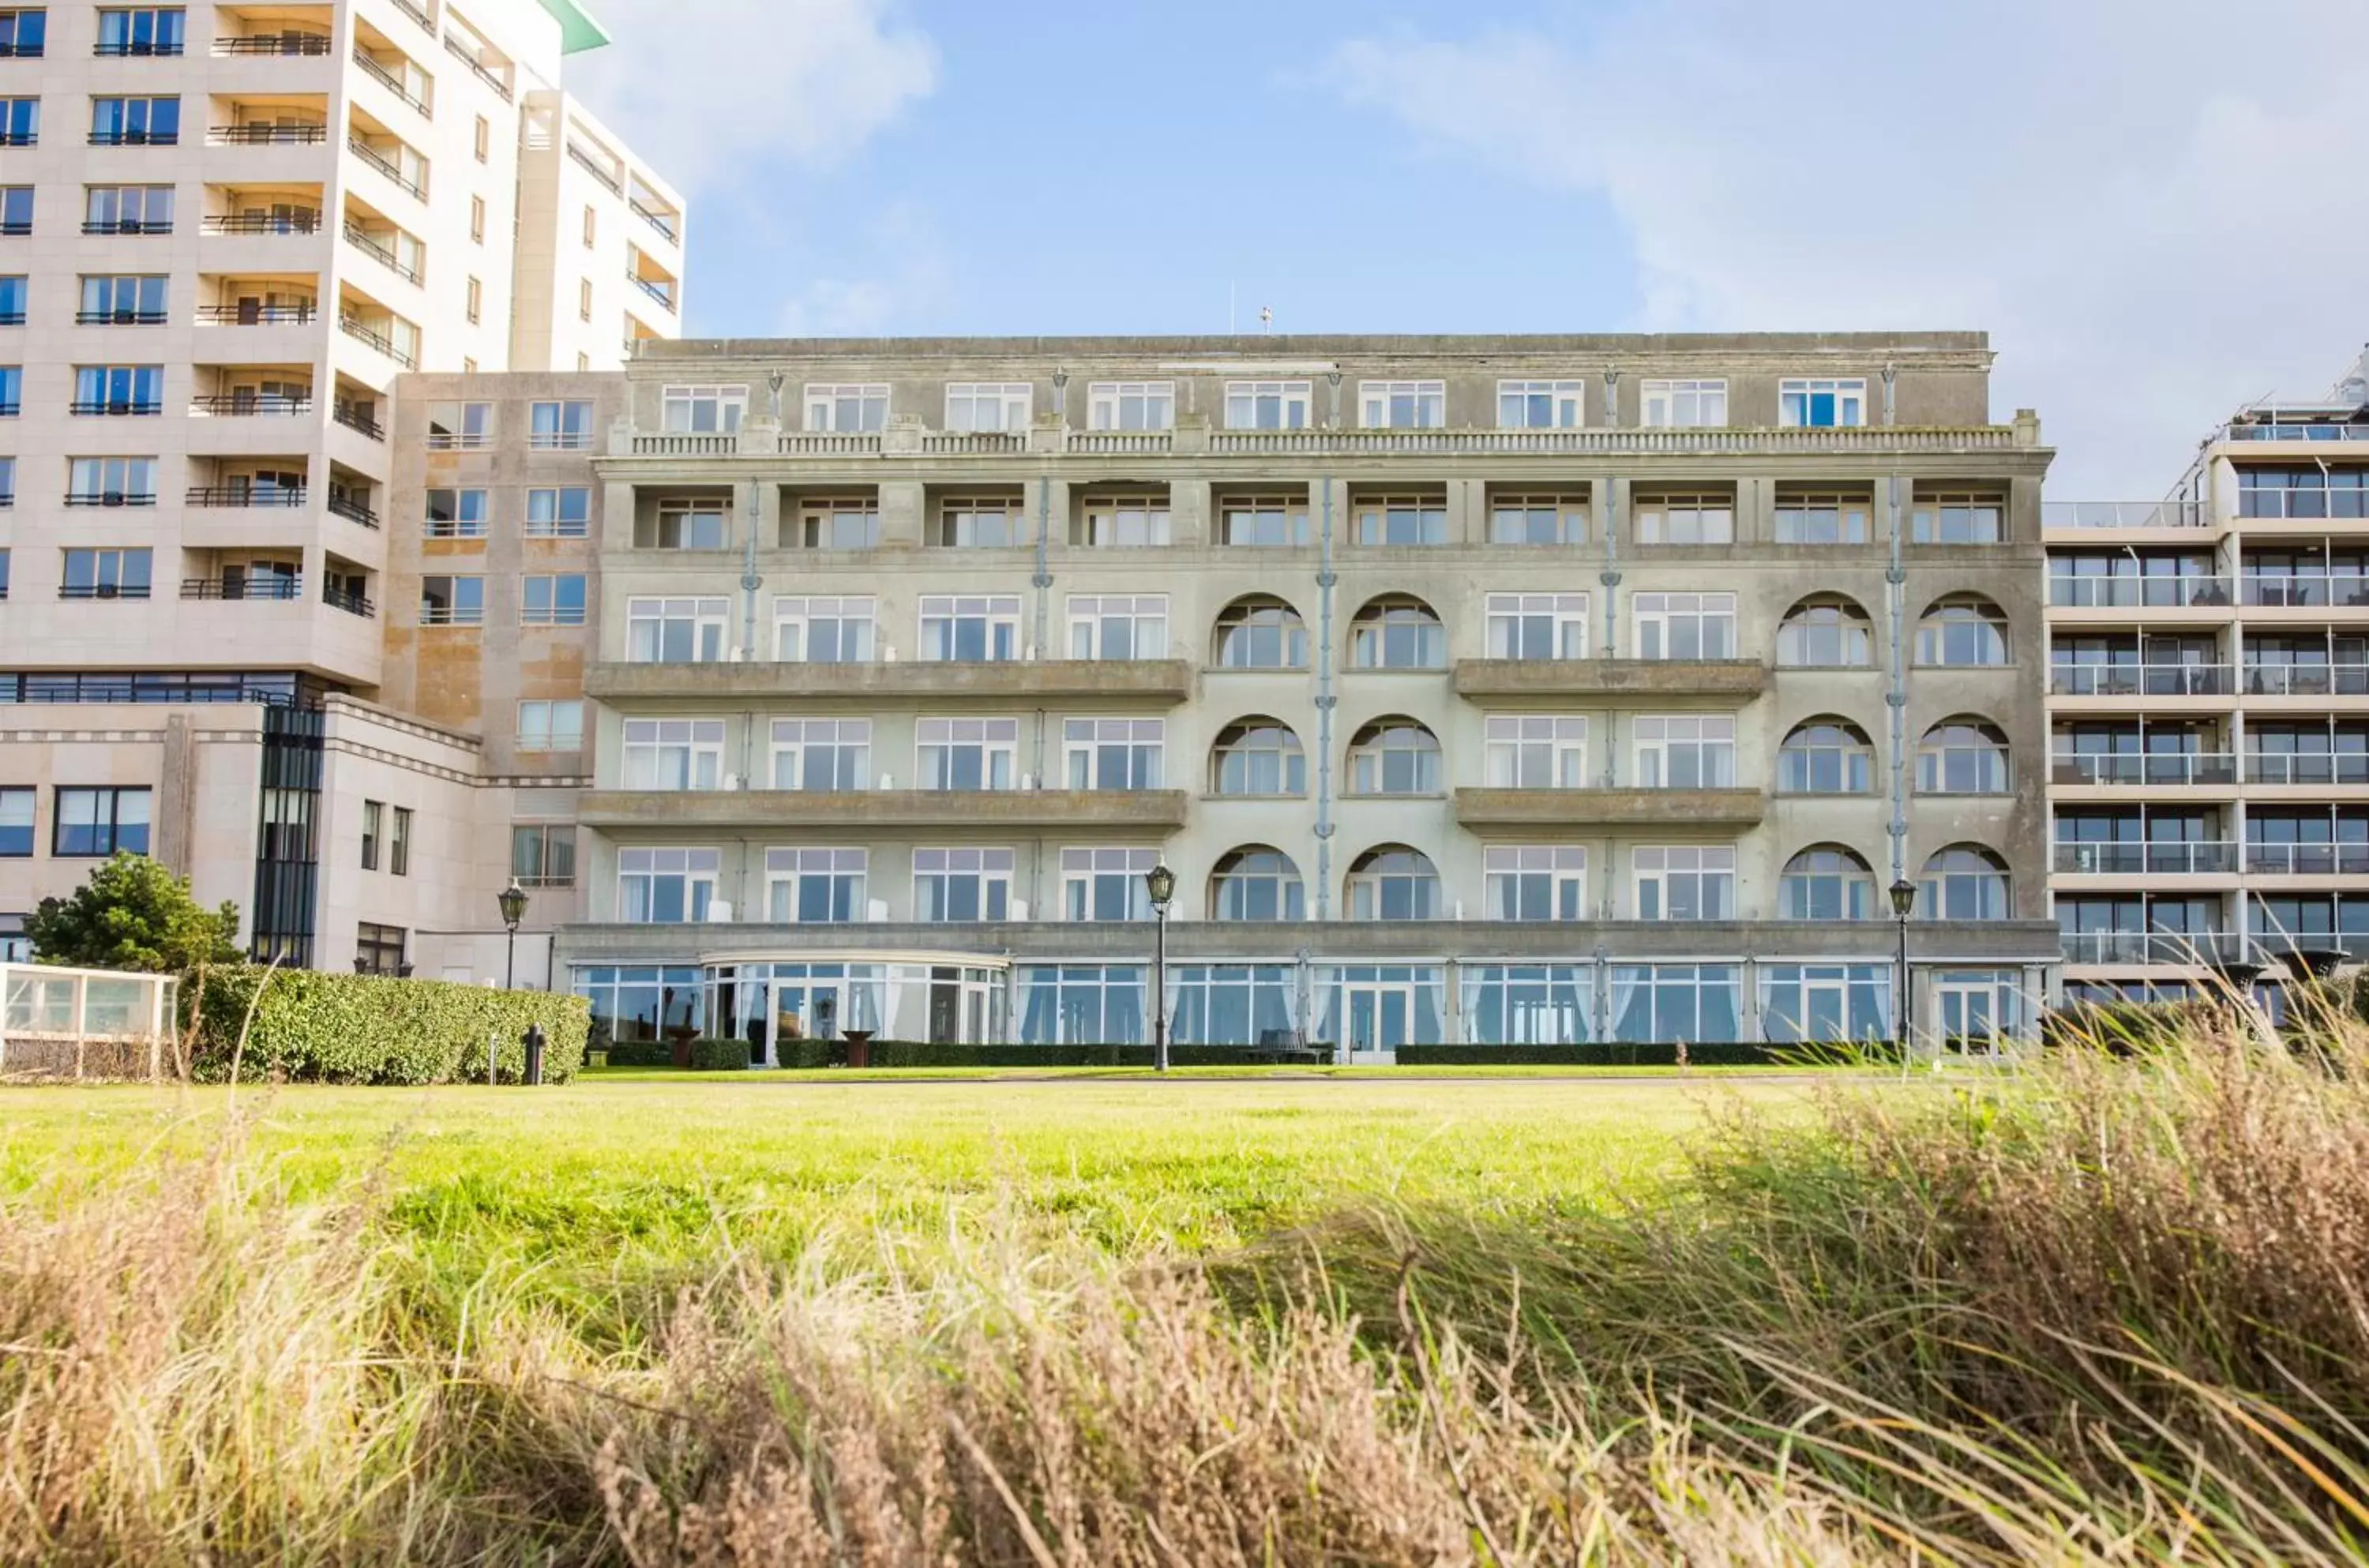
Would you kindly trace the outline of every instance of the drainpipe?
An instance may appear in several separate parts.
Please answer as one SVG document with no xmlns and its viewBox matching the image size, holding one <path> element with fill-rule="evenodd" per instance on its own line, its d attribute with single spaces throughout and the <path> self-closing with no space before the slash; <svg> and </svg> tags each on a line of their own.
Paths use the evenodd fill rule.
<svg viewBox="0 0 2369 1568">
<path fill-rule="evenodd" d="M 1886 574 L 1892 625 L 1891 680 L 1886 700 L 1890 710 L 1892 765 L 1890 838 L 1893 883 L 1905 879 L 1906 822 L 1905 800 L 1906 760 L 1905 750 L 1906 703 L 1906 589 L 1899 478 L 1895 474 L 1886 481 L 1886 506 L 1891 543 L 1891 561 Z M 1887 401 L 1891 374 L 1886 370 Z"/>
<path fill-rule="evenodd" d="M 1332 864 L 1331 843 L 1333 829 L 1331 818 L 1333 714 L 1335 704 L 1333 659 L 1333 589 L 1337 579 L 1333 566 L 1333 523 L 1332 479 L 1328 476 L 1320 481 L 1322 488 L 1320 568 L 1316 581 L 1320 590 L 1320 630 L 1316 698 L 1318 738 L 1315 919 L 1320 922 L 1329 919 Z"/>
<path fill-rule="evenodd" d="M 1619 498 L 1616 481 L 1607 481 L 1604 513 L 1605 565 L 1598 578 L 1604 590 L 1601 611 L 1601 658 L 1609 662 L 1617 657 L 1618 588 L 1622 579 L 1618 553 Z M 1602 778 L 1604 788 L 1615 787 L 1616 721 L 1608 713 L 1606 719 L 1605 749 Z M 1614 373 L 1608 372 L 1608 383 Z"/>
<path fill-rule="evenodd" d="M 741 660 L 751 663 L 759 658 L 756 640 L 757 594 L 763 581 L 757 572 L 755 560 L 757 533 L 761 521 L 759 490 L 753 482 L 749 488 L 747 504 L 748 526 L 740 586 L 744 594 L 744 631 Z"/>
<path fill-rule="evenodd" d="M 1054 579 L 1049 568 L 1049 496 L 1053 464 L 1049 456 L 1040 470 L 1039 511 L 1035 575 L 1032 579 L 1036 598 L 1035 612 L 1036 657 L 1041 659 L 1049 657 L 1048 632 L 1049 601 Z M 1053 379 L 1056 396 L 1056 412 L 1066 432 L 1066 387 L 1069 376 L 1065 369 L 1056 369 Z"/>
</svg>

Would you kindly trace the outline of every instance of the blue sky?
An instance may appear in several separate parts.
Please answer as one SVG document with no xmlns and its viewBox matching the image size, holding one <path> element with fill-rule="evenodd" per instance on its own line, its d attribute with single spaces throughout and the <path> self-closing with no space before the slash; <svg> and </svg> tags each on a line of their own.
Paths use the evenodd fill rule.
<svg viewBox="0 0 2369 1568">
<path fill-rule="evenodd" d="M 2209 0 L 1994 0 L 1901 6 L 1847 0 L 1501 0 L 1497 5 L 1207 0 L 1192 6 L 852 0 L 607 0 L 613 48 L 570 63 L 571 82 L 692 197 L 688 331 L 703 335 L 1223 331 L 1230 282 L 1242 331 L 1272 305 L 1278 330 L 1526 331 L 1986 327 L 1999 354 L 1994 416 L 2031 404 L 2061 450 L 2053 493 L 2118 500 L 2161 494 L 2212 420 L 2243 399 L 2321 391 L 2369 335 L 2351 263 L 2369 234 L 2353 152 L 2359 104 L 2369 101 L 2369 5 L 2324 7 L 2240 26 Z"/>
</svg>

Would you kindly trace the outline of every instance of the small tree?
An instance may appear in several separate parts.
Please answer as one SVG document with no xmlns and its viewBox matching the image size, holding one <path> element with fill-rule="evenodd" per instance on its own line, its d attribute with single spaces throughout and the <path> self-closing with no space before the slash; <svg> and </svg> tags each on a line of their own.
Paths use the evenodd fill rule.
<svg viewBox="0 0 2369 1568">
<path fill-rule="evenodd" d="M 209 912 L 192 899 L 189 881 L 145 856 L 120 851 L 97 867 L 70 898 L 44 898 L 25 923 L 38 962 L 52 964 L 156 972 L 181 972 L 201 964 L 237 962 L 238 910 L 228 901 Z"/>
</svg>

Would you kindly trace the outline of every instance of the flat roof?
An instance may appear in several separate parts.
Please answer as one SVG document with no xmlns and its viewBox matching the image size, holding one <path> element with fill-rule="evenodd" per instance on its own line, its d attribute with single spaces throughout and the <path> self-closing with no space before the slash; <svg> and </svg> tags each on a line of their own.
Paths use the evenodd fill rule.
<svg viewBox="0 0 2369 1568">
<path fill-rule="evenodd" d="M 607 45 L 612 41 L 610 35 L 591 15 L 573 0 L 540 0 L 543 8 L 562 25 L 562 53 L 573 53 Z"/>
</svg>

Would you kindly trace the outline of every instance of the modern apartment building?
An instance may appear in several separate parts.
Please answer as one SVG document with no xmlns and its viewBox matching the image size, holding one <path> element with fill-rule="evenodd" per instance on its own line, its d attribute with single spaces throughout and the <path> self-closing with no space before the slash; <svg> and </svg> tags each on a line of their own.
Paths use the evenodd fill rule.
<svg viewBox="0 0 2369 1568">
<path fill-rule="evenodd" d="M 381 689 L 388 553 L 407 524 L 390 511 L 392 383 L 406 372 L 613 371 L 635 344 L 674 335 L 681 300 L 683 202 L 564 90 L 563 60 L 606 39 L 570 0 L 473 0 L 468 6 L 341 0 L 322 4 L 0 6 L 0 919 L 80 878 L 79 860 L 109 845 L 216 848 L 200 889 L 248 910 L 259 949 L 319 962 L 321 921 L 341 906 L 316 876 L 312 847 L 337 821 L 339 758 L 475 778 L 475 738 L 436 734 L 370 706 Z M 531 437 L 553 451 L 589 444 L 589 430 L 559 423 Z"/>
<path fill-rule="evenodd" d="M 2272 981 L 2369 958 L 2369 378 L 2367 360 L 2324 399 L 2245 407 L 2211 433 L 2168 501 L 2130 505 L 2069 504 L 2047 509 L 2054 910 L 2064 934 L 2066 993 L 2077 998 L 2179 996 L 2227 977 Z"/>
</svg>

